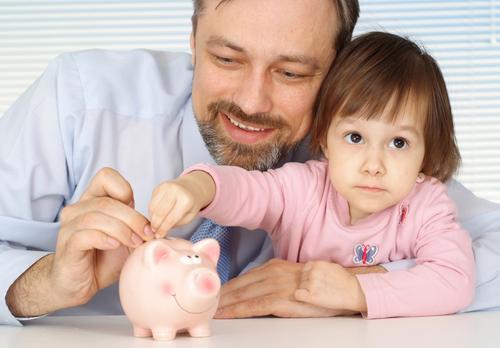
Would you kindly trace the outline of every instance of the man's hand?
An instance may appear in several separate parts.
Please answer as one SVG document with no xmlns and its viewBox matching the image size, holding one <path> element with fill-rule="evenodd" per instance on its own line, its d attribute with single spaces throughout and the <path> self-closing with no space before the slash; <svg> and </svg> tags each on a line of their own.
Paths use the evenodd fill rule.
<svg viewBox="0 0 500 348">
<path fill-rule="evenodd" d="M 348 314 L 353 312 L 342 311 L 323 308 L 295 300 L 294 293 L 299 285 L 304 264 L 290 262 L 278 259 L 273 259 L 241 276 L 230 281 L 223 286 L 218 310 L 215 317 L 219 319 L 230 318 L 241 318 L 273 315 L 279 317 L 327 317 Z"/>
<path fill-rule="evenodd" d="M 277 259 L 273 259 L 241 276 L 234 279 L 225 284 L 222 289 L 218 312 L 216 313 L 215 318 L 242 318 L 273 315 L 280 317 L 324 317 L 355 314 L 356 312 L 345 309 L 330 309 L 299 301 L 295 297 L 295 292 L 299 288 L 303 272 L 304 264 Z M 346 269 L 350 274 L 376 272 L 385 272 L 384 268 L 379 266 Z"/>
<path fill-rule="evenodd" d="M 106 287 L 117 281 L 122 267 L 131 249 L 154 237 L 148 220 L 134 209 L 134 202 L 132 190 L 128 182 L 117 172 L 108 167 L 96 173 L 87 190 L 76 204 L 65 207 L 60 214 L 61 225 L 57 241 L 55 254 L 42 258 L 23 274 L 10 288 L 7 295 L 7 304 L 15 316 L 34 316 L 86 303 L 101 289 Z"/>
<path fill-rule="evenodd" d="M 306 263 L 303 269 L 299 286 L 294 295 L 296 299 L 302 302 L 309 303 L 320 307 L 334 309 L 346 309 L 361 312 L 366 312 L 366 300 L 357 278 L 343 267 L 337 264 L 323 261 L 314 261 Z"/>
<path fill-rule="evenodd" d="M 211 176 L 207 173 L 203 171 L 193 171 L 182 176 L 172 181 L 168 181 L 161 184 L 154 189 L 151 201 L 149 205 L 149 212 L 151 220 L 151 227 L 157 238 L 163 238 L 168 232 L 172 228 L 186 224 L 192 221 L 197 215 L 199 211 L 211 203 L 215 195 L 215 184 Z"/>
</svg>

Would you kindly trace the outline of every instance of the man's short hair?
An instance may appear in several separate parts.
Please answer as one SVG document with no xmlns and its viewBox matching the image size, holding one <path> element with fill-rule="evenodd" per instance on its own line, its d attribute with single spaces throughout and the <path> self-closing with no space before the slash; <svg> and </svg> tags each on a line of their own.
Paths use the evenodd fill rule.
<svg viewBox="0 0 500 348">
<path fill-rule="evenodd" d="M 339 23 L 337 33 L 334 40 L 334 47 L 337 52 L 341 50 L 351 39 L 354 28 L 359 16 L 359 2 L 356 0 L 332 0 L 337 10 L 338 15 L 337 18 Z M 197 22 L 204 9 L 204 0 L 194 0 L 194 11 L 192 17 L 192 26 L 193 34 L 196 34 Z M 218 7 L 232 0 L 220 0 L 216 7 Z"/>
</svg>

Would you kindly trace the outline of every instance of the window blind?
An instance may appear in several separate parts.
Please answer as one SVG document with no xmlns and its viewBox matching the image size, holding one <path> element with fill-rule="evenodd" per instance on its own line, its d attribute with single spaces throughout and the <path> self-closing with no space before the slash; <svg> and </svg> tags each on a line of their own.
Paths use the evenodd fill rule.
<svg viewBox="0 0 500 348">
<path fill-rule="evenodd" d="M 498 32 L 500 0 L 481 1 L 475 0 L 460 1 L 456 0 L 439 1 L 419 0 L 389 0 L 383 1 L 365 0 L 360 2 L 362 13 L 356 34 L 371 30 L 385 30 L 407 36 L 425 47 L 427 51 L 436 58 L 444 74 L 450 96 L 459 146 L 463 162 L 457 178 L 479 196 L 500 202 L 500 39 Z"/>
<path fill-rule="evenodd" d="M 386 30 L 407 36 L 421 44 L 438 60 L 446 79 L 454 114 L 458 140 L 463 159 L 463 164 L 457 178 L 479 196 L 500 202 L 500 0 L 479 1 L 475 0 L 448 0 L 440 1 L 418 0 L 360 0 L 362 13 L 356 34 L 371 30 Z M 0 0 L 0 115 L 41 73 L 50 59 L 62 52 L 93 48 L 118 49 L 147 48 L 161 50 L 188 50 L 191 26 L 192 0 L 182 0 L 132 1 L 128 0 L 78 1 L 72 0 L 48 1 L 24 0 L 10 1 Z"/>
</svg>

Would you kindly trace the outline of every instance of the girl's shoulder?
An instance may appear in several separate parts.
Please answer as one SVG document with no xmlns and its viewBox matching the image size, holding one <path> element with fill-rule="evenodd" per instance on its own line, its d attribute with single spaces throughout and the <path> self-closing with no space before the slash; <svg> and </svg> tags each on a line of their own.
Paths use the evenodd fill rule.
<svg viewBox="0 0 500 348">
<path fill-rule="evenodd" d="M 416 183 L 412 191 L 408 197 L 407 200 L 412 202 L 413 207 L 420 207 L 425 210 L 427 210 L 433 206 L 440 206 L 447 209 L 455 210 L 455 206 L 453 201 L 448 195 L 447 186 L 437 178 L 429 176 L 426 176 L 423 182 L 419 183 Z"/>
</svg>

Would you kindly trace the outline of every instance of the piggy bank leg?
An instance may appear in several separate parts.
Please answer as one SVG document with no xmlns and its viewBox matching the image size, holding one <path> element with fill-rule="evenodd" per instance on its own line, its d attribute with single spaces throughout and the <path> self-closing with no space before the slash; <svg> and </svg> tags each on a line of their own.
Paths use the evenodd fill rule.
<svg viewBox="0 0 500 348">
<path fill-rule="evenodd" d="M 143 328 L 138 326 L 134 325 L 133 329 L 133 333 L 135 337 L 151 337 L 152 335 L 152 333 L 150 329 Z"/>
<path fill-rule="evenodd" d="M 208 322 L 204 322 L 206 323 L 201 323 L 201 324 L 194 327 L 189 328 L 188 331 L 191 337 L 206 337 L 211 335 L 210 323 Z"/>
<path fill-rule="evenodd" d="M 159 340 L 164 341 L 173 340 L 176 336 L 177 330 L 174 329 L 170 327 L 159 327 L 157 328 L 152 328 L 152 332 L 154 340 Z"/>
</svg>

